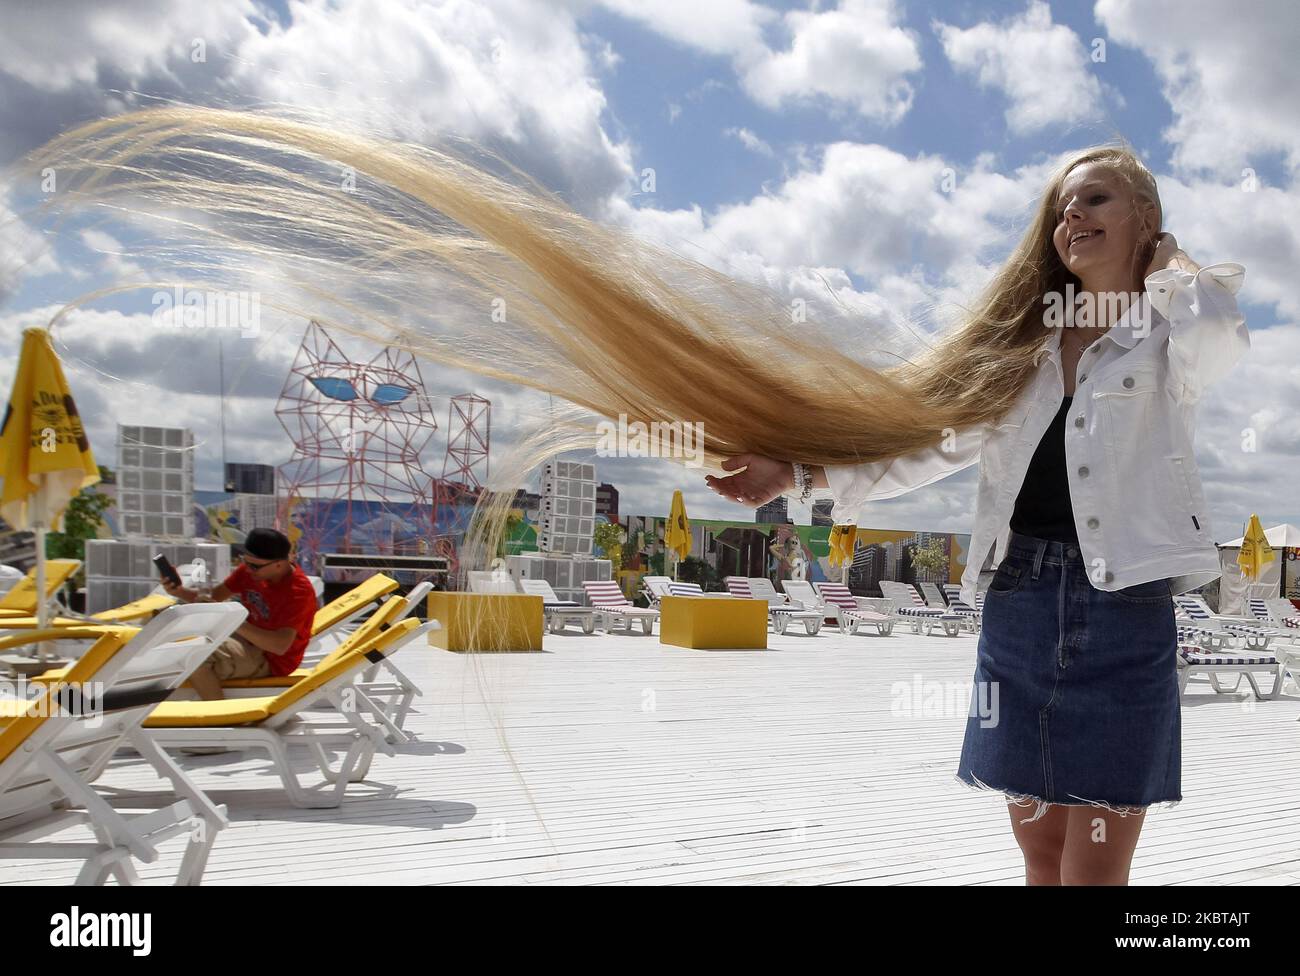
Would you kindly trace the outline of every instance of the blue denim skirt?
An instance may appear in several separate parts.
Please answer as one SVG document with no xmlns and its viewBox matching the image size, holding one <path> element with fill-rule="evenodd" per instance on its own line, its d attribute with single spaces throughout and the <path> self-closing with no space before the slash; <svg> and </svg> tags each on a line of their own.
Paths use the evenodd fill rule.
<svg viewBox="0 0 1300 976">
<path fill-rule="evenodd" d="M 1002 791 L 1013 804 L 1037 808 L 1024 822 L 1036 821 L 1053 805 L 1088 805 L 1126 814 L 1181 800 L 1181 715 L 1176 669 L 1177 634 L 1169 579 L 1158 580 L 1108 592 L 1094 588 L 1077 545 L 1011 533 L 1008 548 L 985 595 L 972 701 L 956 778 L 974 788 Z"/>
</svg>

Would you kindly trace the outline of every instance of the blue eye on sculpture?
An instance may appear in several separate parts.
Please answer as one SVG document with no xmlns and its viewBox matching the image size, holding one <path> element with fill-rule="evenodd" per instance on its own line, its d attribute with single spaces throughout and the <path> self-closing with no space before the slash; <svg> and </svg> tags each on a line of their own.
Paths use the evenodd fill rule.
<svg viewBox="0 0 1300 976">
<path fill-rule="evenodd" d="M 326 396 L 336 400 L 345 401 L 352 401 L 358 398 L 357 391 L 349 380 L 336 377 L 309 377 L 311 384 L 320 392 Z"/>
<path fill-rule="evenodd" d="M 375 404 L 383 406 L 390 406 L 401 402 L 411 395 L 412 389 L 394 384 L 384 383 L 376 386 L 369 399 Z"/>
</svg>

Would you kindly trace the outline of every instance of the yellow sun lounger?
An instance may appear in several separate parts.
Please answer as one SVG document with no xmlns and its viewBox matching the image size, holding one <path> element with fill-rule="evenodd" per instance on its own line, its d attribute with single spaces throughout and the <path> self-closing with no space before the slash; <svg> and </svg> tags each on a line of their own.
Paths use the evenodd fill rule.
<svg viewBox="0 0 1300 976">
<path fill-rule="evenodd" d="M 429 629 L 431 625 L 410 618 L 372 636 L 369 640 L 327 662 L 320 662 L 305 678 L 271 696 L 204 701 L 168 701 L 158 704 L 143 725 L 152 742 L 163 748 L 223 748 L 242 751 L 266 749 L 293 805 L 308 808 L 338 807 L 342 802 L 348 783 L 363 780 L 376 750 L 392 756 L 395 751 L 379 727 L 361 718 L 353 682 L 366 669 Z M 289 749 L 294 743 L 307 746 L 325 778 L 324 789 L 303 787 L 290 760 Z M 337 768 L 332 767 L 325 748 L 346 750 Z M 314 706 L 324 699 L 334 711 L 311 713 Z"/>
<path fill-rule="evenodd" d="M 313 622 L 312 639 L 313 643 L 350 621 L 385 594 L 398 587 L 396 581 L 382 574 L 375 574 L 317 611 Z M 121 622 L 137 618 L 136 612 L 151 613 L 177 602 L 167 594 L 151 594 L 139 600 L 85 619 L 59 617 L 50 626 L 61 628 L 70 627 L 86 628 L 97 623 Z M 0 619 L 0 630 L 36 627 L 35 617 Z M 48 681 L 62 676 L 66 669 L 51 669 L 34 680 Z M 73 639 L 65 632 L 59 632 L 56 639 Z M 340 635 L 338 641 L 344 640 L 346 635 Z"/>
<path fill-rule="evenodd" d="M 308 657 L 313 656 L 312 651 L 325 652 L 333 648 L 320 646 L 320 639 L 330 633 L 341 633 L 340 629 L 366 610 L 371 605 L 398 588 L 398 582 L 385 574 L 376 573 L 318 610 L 313 620 L 312 641 L 308 648 Z"/>
<path fill-rule="evenodd" d="M 7 592 L 0 599 L 0 626 L 5 625 L 6 618 L 36 617 L 38 613 L 38 604 L 36 584 L 36 569 L 33 568 Z M 78 570 L 82 565 L 79 560 L 65 559 L 51 559 L 46 561 L 46 601 L 53 599 L 60 589 Z"/>
<path fill-rule="evenodd" d="M 111 875 L 124 885 L 137 881 L 134 862 L 151 863 L 158 859 L 158 844 L 172 837 L 190 835 L 177 876 L 178 884 L 199 884 L 216 834 L 228 824 L 224 807 L 215 806 L 141 729 L 141 721 L 164 699 L 244 620 L 247 611 L 237 604 L 208 604 L 171 608 L 143 628 L 98 626 L 76 635 L 94 640 L 86 652 L 68 671 L 63 681 L 30 686 L 33 694 L 0 698 L 0 859 L 83 859 L 77 884 L 101 884 Z M 146 763 L 169 782 L 178 799 L 143 814 L 125 817 L 95 785 L 115 752 L 125 744 L 134 747 Z M 93 840 L 44 842 L 46 835 L 64 830 L 69 823 L 89 824 Z M 8 647 L 25 640 L 47 640 L 51 631 L 37 631 L 5 639 Z"/>
<path fill-rule="evenodd" d="M 359 708 L 367 712 L 383 730 L 390 742 L 404 743 L 412 740 L 402 729 L 414 698 L 420 694 L 418 687 L 384 656 L 354 682 L 355 695 Z M 313 667 L 299 668 L 287 675 L 227 680 L 222 685 L 228 697 L 279 691 L 309 677 L 316 669 L 329 664 L 351 651 L 361 647 L 375 636 L 405 618 L 411 607 L 410 597 L 392 596 Z M 380 682 L 374 672 L 379 668 L 388 671 L 394 680 Z"/>
<path fill-rule="evenodd" d="M 112 624 L 146 620 L 167 608 L 177 604 L 176 599 L 164 593 L 151 594 L 131 602 L 81 618 L 67 617 L 57 617 L 48 622 L 47 626 L 58 628 L 77 627 L 98 623 Z M 37 616 L 0 617 L 0 629 L 7 630 L 32 629 L 39 626 Z"/>
</svg>

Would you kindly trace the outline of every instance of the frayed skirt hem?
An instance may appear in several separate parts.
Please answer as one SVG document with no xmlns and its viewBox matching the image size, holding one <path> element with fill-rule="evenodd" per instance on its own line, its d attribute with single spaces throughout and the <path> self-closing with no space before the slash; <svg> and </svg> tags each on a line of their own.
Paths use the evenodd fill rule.
<svg viewBox="0 0 1300 976">
<path fill-rule="evenodd" d="M 1154 808 L 1172 809 L 1180 803 L 1182 798 L 1178 797 L 1170 800 L 1157 801 L 1143 805 L 1121 805 L 1078 797 L 1071 794 L 1073 801 L 1046 801 L 1030 794 L 1018 793 L 987 785 L 970 773 L 973 783 L 965 779 L 959 774 L 955 774 L 956 780 L 968 788 L 977 792 L 990 792 L 1001 793 L 1012 805 L 1025 807 L 1036 805 L 1035 813 L 1019 823 L 1030 823 L 1036 821 L 1046 814 L 1052 806 L 1087 806 L 1105 809 L 1122 817 L 1142 813 Z"/>
</svg>

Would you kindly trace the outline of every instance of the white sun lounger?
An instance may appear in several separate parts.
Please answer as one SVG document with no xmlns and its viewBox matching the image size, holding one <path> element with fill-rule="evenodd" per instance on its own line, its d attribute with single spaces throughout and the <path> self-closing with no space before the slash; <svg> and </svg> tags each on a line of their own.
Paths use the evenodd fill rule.
<svg viewBox="0 0 1300 976">
<path fill-rule="evenodd" d="M 570 622 L 578 624 L 585 635 L 594 633 L 599 619 L 599 611 L 591 607 L 585 607 L 573 601 L 560 600 L 548 581 L 541 579 L 520 579 L 520 585 L 524 593 L 543 597 L 543 608 L 550 633 L 557 634 L 562 633 Z"/>
<path fill-rule="evenodd" d="M 266 750 L 292 804 L 307 808 L 339 807 L 349 783 L 363 781 L 376 750 L 392 756 L 395 750 L 381 728 L 363 719 L 352 683 L 369 666 L 433 628 L 410 617 L 377 634 L 359 646 L 318 664 L 307 677 L 274 695 L 252 698 L 230 698 L 214 701 L 168 701 L 157 705 L 143 724 L 152 742 L 166 749 L 219 748 L 241 751 Z M 291 761 L 290 747 L 303 744 L 315 759 L 325 781 L 321 789 L 303 788 Z M 337 768 L 332 766 L 325 749 L 345 750 Z M 324 713 L 316 705 L 323 699 L 333 710 Z"/>
<path fill-rule="evenodd" d="M 673 581 L 668 576 L 654 576 L 649 575 L 641 577 L 642 592 L 647 598 L 648 605 L 652 608 L 658 609 L 662 597 L 670 594 L 670 587 Z"/>
<path fill-rule="evenodd" d="M 90 626 L 76 636 L 94 641 L 59 681 L 33 683 L 34 698 L 0 700 L 0 858 L 85 859 L 76 884 L 102 884 L 111 876 L 126 886 L 137 882 L 134 862 L 153 863 L 159 856 L 158 845 L 174 836 L 190 835 L 176 879 L 179 885 L 199 884 L 217 833 L 228 825 L 225 808 L 216 805 L 141 731 L 141 723 L 157 703 L 169 696 L 246 617 L 245 607 L 234 603 L 203 603 L 167 609 L 142 629 L 123 626 Z M 95 785 L 117 749 L 131 746 L 158 775 L 169 782 L 178 799 L 139 815 L 125 817 Z M 89 824 L 94 841 L 41 840 L 71 824 Z M 27 639 L 47 639 L 43 630 L 4 640 L 5 648 Z"/>
<path fill-rule="evenodd" d="M 741 599 L 760 599 L 768 604 L 769 622 L 775 634 L 784 636 L 791 622 L 802 622 L 807 636 L 818 636 L 825 618 L 823 612 L 805 609 L 799 604 L 789 604 L 783 596 L 777 593 L 768 578 L 748 578 L 731 576 L 724 580 L 732 596 Z"/>
<path fill-rule="evenodd" d="M 935 626 L 941 626 L 946 636 L 957 637 L 965 618 L 959 614 L 926 606 L 919 593 L 910 585 L 895 581 L 881 581 L 880 585 L 883 596 L 895 604 L 895 613 L 912 624 L 913 633 L 920 633 L 923 625 L 927 636 L 931 635 Z"/>
<path fill-rule="evenodd" d="M 833 619 L 840 632 L 855 635 L 861 625 L 874 626 L 883 637 L 892 634 L 893 620 L 875 611 L 862 608 L 853 599 L 851 603 L 834 602 L 819 594 L 811 582 L 804 580 L 782 580 L 781 584 L 787 595 L 806 609 L 813 609 L 823 613 L 825 618 Z"/>
<path fill-rule="evenodd" d="M 1224 631 L 1242 639 L 1249 650 L 1265 651 L 1272 639 L 1282 635 L 1278 631 L 1259 626 L 1252 618 L 1214 614 L 1201 597 L 1189 595 L 1173 596 L 1174 604 L 1195 626 Z"/>
<path fill-rule="evenodd" d="M 1242 677 L 1246 679 L 1258 701 L 1280 698 L 1285 674 L 1285 664 L 1273 653 L 1256 651 L 1208 650 L 1194 644 L 1180 643 L 1177 661 L 1177 674 L 1180 696 L 1185 698 L 1188 681 L 1194 674 L 1206 674 L 1215 693 L 1235 693 Z M 1273 677 L 1272 690 L 1267 694 L 1262 693 L 1256 678 L 1257 673 Z M 1236 677 L 1232 687 L 1224 687 L 1220 681 L 1226 674 Z"/>
<path fill-rule="evenodd" d="M 630 634 L 633 621 L 639 621 L 645 635 L 652 634 L 654 622 L 660 617 L 657 609 L 635 607 L 623 594 L 616 583 L 612 581 L 583 581 L 583 587 L 593 607 L 600 611 L 602 622 L 600 626 L 612 634 L 617 630 L 618 624 L 622 620 L 626 632 Z"/>
<path fill-rule="evenodd" d="M 982 615 L 984 596 L 982 592 L 976 591 L 976 606 L 972 608 L 963 602 L 960 597 L 960 584 L 943 584 L 942 589 L 948 600 L 948 611 L 966 618 L 974 633 L 979 633 L 982 626 Z"/>
</svg>

